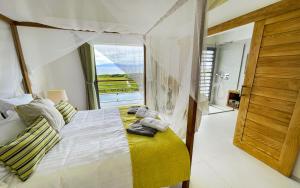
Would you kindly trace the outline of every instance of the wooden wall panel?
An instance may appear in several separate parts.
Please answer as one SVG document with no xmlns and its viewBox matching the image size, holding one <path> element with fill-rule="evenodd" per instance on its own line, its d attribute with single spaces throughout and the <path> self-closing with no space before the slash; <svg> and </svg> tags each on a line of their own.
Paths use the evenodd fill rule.
<svg viewBox="0 0 300 188">
<path fill-rule="evenodd" d="M 282 56 L 300 55 L 300 43 L 292 43 L 290 44 L 279 45 L 273 46 L 265 46 L 261 48 L 260 53 L 260 57 L 268 57 L 273 56 L 271 57 Z"/>
<path fill-rule="evenodd" d="M 270 149 L 278 151 L 278 154 L 280 154 L 280 151 L 282 148 L 283 143 L 280 142 L 267 136 L 263 133 L 264 134 L 251 130 L 253 129 L 248 129 L 247 125 L 245 128 L 243 139 L 244 141 L 244 136 L 246 136 L 250 138 L 254 141 L 255 141 L 261 145 L 262 145 L 266 146 L 263 148 L 269 148 L 265 150 L 267 150 Z M 271 154 L 271 157 L 278 157 L 279 159 L 279 155 L 277 156 L 272 156 Z"/>
<path fill-rule="evenodd" d="M 292 116 L 290 113 L 283 112 L 266 106 L 255 104 L 250 103 L 249 105 L 248 112 L 250 112 L 254 113 L 259 112 L 263 114 L 264 114 L 265 117 L 269 117 L 269 118 L 283 122 L 287 124 L 289 124 L 290 120 Z M 285 133 L 287 130 L 286 128 Z"/>
<path fill-rule="evenodd" d="M 245 127 L 253 130 L 254 131 L 264 135 L 277 141 L 281 143 L 283 143 L 285 139 L 287 130 L 286 128 L 285 131 L 278 131 L 274 129 L 270 129 L 270 127 L 266 126 L 260 124 L 250 120 L 246 120 L 246 124 Z"/>
<path fill-rule="evenodd" d="M 266 106 L 271 108 L 277 110 L 288 113 L 292 114 L 294 110 L 295 104 L 296 103 L 290 102 L 289 102 L 281 100 L 274 100 L 271 98 L 254 95 L 252 94 L 250 99 L 250 103 Z"/>
<path fill-rule="evenodd" d="M 267 36 L 275 34 L 281 34 L 287 32 L 293 31 L 297 31 L 300 30 L 300 17 L 295 17 L 297 18 L 294 18 L 287 20 L 273 23 L 265 26 L 264 36 Z"/>
<path fill-rule="evenodd" d="M 266 36 L 263 38 L 262 45 L 263 46 L 279 45 L 284 44 L 300 42 L 300 32 L 299 30 L 295 30 L 297 31 L 294 31 L 282 33 L 277 34 L 273 35 Z"/>
<path fill-rule="evenodd" d="M 262 87 L 253 86 L 252 90 L 252 94 L 259 96 L 267 97 L 275 99 L 278 99 L 291 102 L 296 102 L 297 97 L 298 93 L 299 92 L 295 91 L 279 89 L 272 88 Z"/>
<path fill-rule="evenodd" d="M 260 24 L 260 30 L 254 30 L 250 55 L 250 60 L 247 69 L 244 85 L 247 89 L 247 95 L 242 95 L 240 108 L 243 109 L 239 113 L 234 141 L 234 144 L 251 154 L 285 175 L 290 176 L 299 151 L 300 141 L 300 8 L 299 10 L 282 15 L 260 21 L 256 26 Z"/>
<path fill-rule="evenodd" d="M 246 134 L 243 138 L 243 142 L 251 147 L 257 148 L 257 149 L 261 151 L 265 151 L 266 154 L 272 158 L 276 160 L 278 160 L 280 156 L 280 151 L 272 148 L 257 140 L 250 137 Z M 247 128 L 246 129 L 247 131 Z"/>
<path fill-rule="evenodd" d="M 256 77 L 254 80 L 254 85 L 257 86 L 271 88 L 280 89 L 284 89 L 288 90 L 297 91 L 300 89 L 300 80 L 294 79 L 276 78 L 270 78 Z"/>
</svg>

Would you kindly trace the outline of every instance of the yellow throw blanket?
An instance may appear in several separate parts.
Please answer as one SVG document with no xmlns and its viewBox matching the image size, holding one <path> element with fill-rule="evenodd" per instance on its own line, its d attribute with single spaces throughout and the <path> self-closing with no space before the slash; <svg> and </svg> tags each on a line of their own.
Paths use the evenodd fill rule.
<svg viewBox="0 0 300 188">
<path fill-rule="evenodd" d="M 190 175 L 190 163 L 188 150 L 182 140 L 169 128 L 164 132 L 159 132 L 153 137 L 149 137 L 131 134 L 127 134 L 130 150 L 131 155 L 134 186 L 134 188 L 159 188 L 161 187 L 175 185 L 181 182 L 189 179 Z M 133 115 L 127 114 L 128 107 L 120 107 L 120 113 L 123 124 L 127 129 L 128 125 L 139 119 Z"/>
</svg>

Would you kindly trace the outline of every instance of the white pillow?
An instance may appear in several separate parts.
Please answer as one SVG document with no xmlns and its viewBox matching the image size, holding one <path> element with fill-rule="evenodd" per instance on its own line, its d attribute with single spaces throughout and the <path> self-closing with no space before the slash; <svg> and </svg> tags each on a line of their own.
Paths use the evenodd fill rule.
<svg viewBox="0 0 300 188">
<path fill-rule="evenodd" d="M 10 110 L 14 111 L 14 107 L 16 106 L 30 103 L 33 99 L 32 95 L 30 94 L 23 94 L 23 95 L 13 98 L 8 99 L 4 99 L 0 98 L 0 112 L 2 112 L 6 118 L 8 116 L 7 111 Z"/>
<path fill-rule="evenodd" d="M 0 122 L 0 145 L 4 145 L 8 143 L 10 141 L 17 137 L 20 133 L 26 129 L 26 125 L 23 123 L 19 117 L 16 112 L 13 115 L 8 118 L 1 121 Z"/>
<path fill-rule="evenodd" d="M 10 174 L 7 169 L 3 166 L 0 166 L 0 188 L 4 188 L 8 186 L 3 182 L 2 182 L 6 177 L 10 175 Z"/>
<path fill-rule="evenodd" d="M 31 125 L 40 115 L 44 116 L 52 127 L 58 131 L 60 131 L 65 124 L 63 117 L 57 109 L 51 104 L 49 104 L 49 101 L 40 98 L 34 100 L 28 104 L 20 105 L 16 107 L 16 112 L 17 112 L 19 116 L 27 126 Z"/>
<path fill-rule="evenodd" d="M 43 99 L 43 101 L 45 102 L 43 103 L 49 106 L 55 106 L 55 103 L 51 100 L 47 98 Z"/>
</svg>

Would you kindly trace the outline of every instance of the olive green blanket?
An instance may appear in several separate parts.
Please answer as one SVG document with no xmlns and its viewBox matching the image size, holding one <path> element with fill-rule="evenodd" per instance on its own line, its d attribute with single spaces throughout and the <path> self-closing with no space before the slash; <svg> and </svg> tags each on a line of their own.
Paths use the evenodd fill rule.
<svg viewBox="0 0 300 188">
<path fill-rule="evenodd" d="M 153 137 L 149 137 L 131 134 L 127 134 L 128 141 L 131 155 L 133 179 L 134 183 L 134 188 L 159 188 L 161 187 L 175 185 L 181 182 L 189 179 L 190 175 L 190 163 L 188 150 L 182 140 L 169 128 L 166 132 L 159 132 Z M 123 124 L 125 127 L 139 119 L 133 115 L 127 114 L 128 107 L 119 107 L 120 113 Z"/>
</svg>

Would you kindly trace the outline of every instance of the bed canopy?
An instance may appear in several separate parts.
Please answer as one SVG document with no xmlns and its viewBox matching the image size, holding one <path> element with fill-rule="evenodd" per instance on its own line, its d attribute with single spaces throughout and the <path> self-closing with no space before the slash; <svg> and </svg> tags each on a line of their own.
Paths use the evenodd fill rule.
<svg viewBox="0 0 300 188">
<path fill-rule="evenodd" d="M 205 35 L 205 22 L 206 8 L 211 9 L 225 2 L 226 0 L 172 0 L 133 0 L 90 0 L 86 1 L 72 0 L 26 0 L 22 1 L 12 0 L 1 0 L 0 5 L 0 18 L 6 22 L 0 24 L 0 32 L 4 34 L 5 38 L 1 38 L 0 53 L 10 54 L 4 62 L 0 62 L 0 67 L 8 74 L 0 75 L 1 97 L 10 97 L 19 93 L 19 87 L 22 77 L 27 83 L 26 87 L 30 87 L 29 80 L 26 76 L 33 74 L 36 69 L 52 62 L 78 48 L 82 44 L 98 37 L 104 38 L 109 35 L 117 35 L 115 43 L 124 36 L 142 39 L 146 49 L 146 64 L 147 69 L 146 88 L 146 97 L 148 106 L 160 112 L 165 119 L 171 122 L 173 130 L 181 137 L 185 137 L 187 131 L 187 144 L 191 152 L 196 121 L 201 115 L 207 100 L 201 94 L 199 90 L 201 72 L 205 72 L 201 67 L 201 55 L 203 39 Z M 23 75 L 18 71 L 19 61 Z M 17 49 L 15 52 L 13 40 Z M 12 36 L 10 30 L 14 31 Z"/>
</svg>

